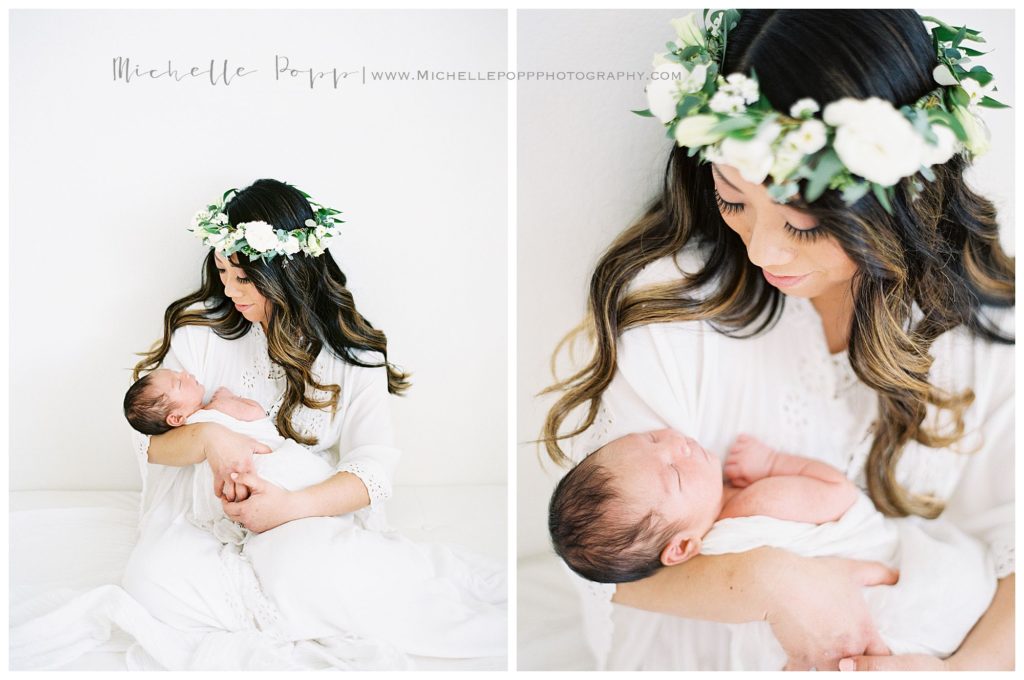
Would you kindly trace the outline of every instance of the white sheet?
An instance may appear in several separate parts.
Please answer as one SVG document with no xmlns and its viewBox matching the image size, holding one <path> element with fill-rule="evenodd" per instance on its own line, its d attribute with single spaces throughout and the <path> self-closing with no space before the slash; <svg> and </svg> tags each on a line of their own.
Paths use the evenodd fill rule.
<svg viewBox="0 0 1024 680">
<path fill-rule="evenodd" d="M 85 591 L 105 584 L 118 583 L 135 541 L 139 493 L 122 491 L 32 491 L 11 493 L 10 537 L 11 553 L 11 625 L 17 625 Z M 506 555 L 505 533 L 494 528 L 506 526 L 506 488 L 502 485 L 399 487 L 388 505 L 389 521 L 406 536 L 415 540 L 456 543 L 504 562 Z M 62 670 L 88 669 L 125 670 L 125 652 L 132 641 L 117 631 L 104 645 L 65 665 Z M 473 662 L 417 659 L 418 668 L 504 668 L 503 661 Z"/>
</svg>

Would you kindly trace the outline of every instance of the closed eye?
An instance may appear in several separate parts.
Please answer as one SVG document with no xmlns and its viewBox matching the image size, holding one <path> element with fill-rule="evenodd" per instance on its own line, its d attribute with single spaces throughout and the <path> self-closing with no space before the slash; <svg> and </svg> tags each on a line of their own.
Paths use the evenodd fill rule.
<svg viewBox="0 0 1024 680">
<path fill-rule="evenodd" d="M 788 234 L 799 241 L 813 241 L 824 234 L 822 227 L 819 225 L 809 228 L 798 228 L 786 222 L 784 226 Z M 745 204 L 726 201 L 721 197 L 716 186 L 714 190 L 716 202 L 720 211 L 724 215 L 734 214 L 743 211 Z"/>
<path fill-rule="evenodd" d="M 682 487 L 681 476 L 679 470 L 674 466 L 676 465 L 671 465 L 677 477 L 677 482 L 679 490 L 682 491 Z"/>
</svg>

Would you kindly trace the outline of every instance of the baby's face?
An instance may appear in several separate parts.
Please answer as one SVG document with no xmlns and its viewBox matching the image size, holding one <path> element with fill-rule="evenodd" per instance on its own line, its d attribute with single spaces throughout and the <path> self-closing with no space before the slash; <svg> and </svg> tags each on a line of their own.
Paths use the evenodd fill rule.
<svg viewBox="0 0 1024 680">
<path fill-rule="evenodd" d="M 151 375 L 151 387 L 156 393 L 165 395 L 174 406 L 173 412 L 187 416 L 202 408 L 205 394 L 205 387 L 197 381 L 193 375 L 185 371 L 174 371 L 167 369 L 158 369 Z"/>
<path fill-rule="evenodd" d="M 596 454 L 602 458 L 598 461 L 615 475 L 616 483 L 630 507 L 646 512 L 655 508 L 667 521 L 685 523 L 698 537 L 708 531 L 720 513 L 723 490 L 721 461 L 692 439 L 674 430 L 666 429 L 628 435 L 609 443 Z"/>
</svg>

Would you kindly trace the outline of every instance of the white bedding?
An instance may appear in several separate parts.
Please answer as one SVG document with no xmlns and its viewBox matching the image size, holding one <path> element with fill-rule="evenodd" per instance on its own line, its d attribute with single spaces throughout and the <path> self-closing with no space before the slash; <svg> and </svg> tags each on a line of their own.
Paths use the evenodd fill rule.
<svg viewBox="0 0 1024 680">
<path fill-rule="evenodd" d="M 104 584 L 118 583 L 135 541 L 139 498 L 138 491 L 16 491 L 10 493 L 10 625 L 16 625 L 71 599 L 74 595 Z M 468 486 L 398 486 L 387 506 L 389 523 L 413 540 L 456 543 L 506 563 L 506 532 L 494 529 L 506 527 L 506 488 L 503 484 Z M 109 641 L 65 666 L 61 670 L 124 670 L 129 638 L 116 630 Z M 468 662 L 459 668 L 473 668 Z"/>
<path fill-rule="evenodd" d="M 517 669 L 522 670 L 595 670 L 596 663 L 584 639 L 580 599 L 558 557 L 553 552 L 519 558 L 517 570 Z"/>
</svg>

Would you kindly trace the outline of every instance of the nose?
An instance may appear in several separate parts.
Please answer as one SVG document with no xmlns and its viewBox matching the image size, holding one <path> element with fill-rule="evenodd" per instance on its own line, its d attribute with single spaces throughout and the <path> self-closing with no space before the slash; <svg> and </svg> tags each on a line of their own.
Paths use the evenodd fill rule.
<svg viewBox="0 0 1024 680">
<path fill-rule="evenodd" d="M 795 257 L 796 253 L 785 232 L 785 226 L 783 222 L 773 223 L 759 222 L 752 230 L 747 245 L 748 258 L 753 263 L 761 268 L 785 265 L 791 262 Z"/>
</svg>

